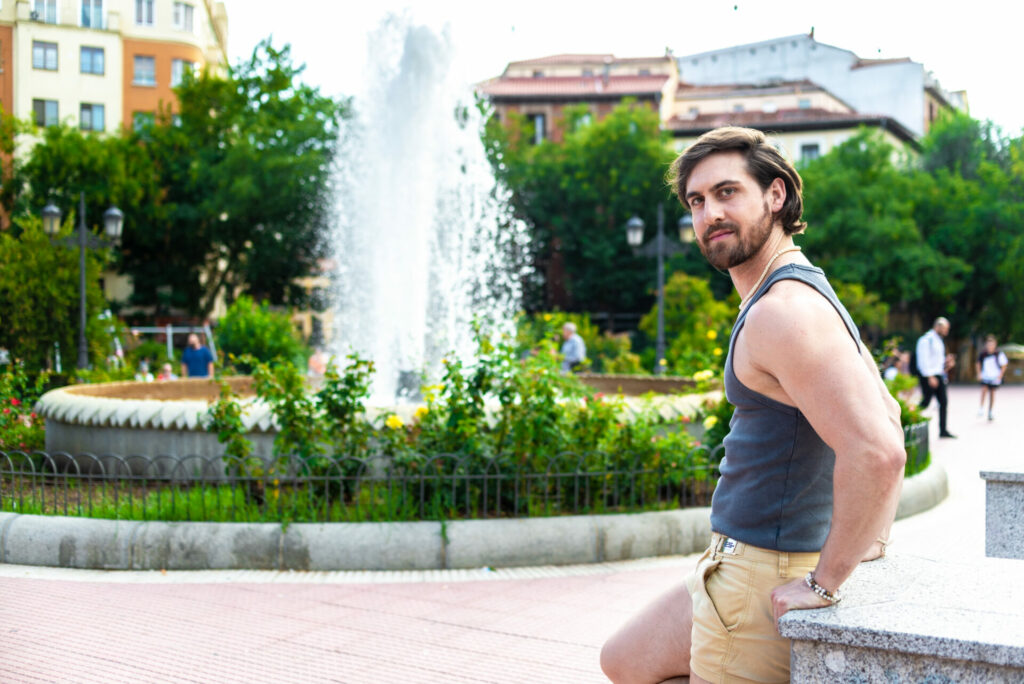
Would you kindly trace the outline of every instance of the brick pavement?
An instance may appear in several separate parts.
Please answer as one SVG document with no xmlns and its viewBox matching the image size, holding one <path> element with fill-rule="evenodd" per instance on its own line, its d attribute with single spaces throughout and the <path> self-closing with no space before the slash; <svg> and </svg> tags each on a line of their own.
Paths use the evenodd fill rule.
<svg viewBox="0 0 1024 684">
<path fill-rule="evenodd" d="M 697 558 L 693 556 L 582 567 L 418 573 L 311 573 L 235 572 L 157 573 L 78 571 L 0 565 L 0 683 L 65 682 L 525 682 L 603 682 L 597 661 L 601 642 L 639 606 L 684 576 Z M 984 486 L 977 471 L 1021 464 L 1018 442 L 1024 406 L 1024 387 L 1003 387 L 997 399 L 997 421 L 976 420 L 977 392 L 973 386 L 950 388 L 950 429 L 961 436 L 959 440 L 938 440 L 933 426 L 933 455 L 949 472 L 951 497 L 931 511 L 897 523 L 893 551 L 934 558 L 984 555 Z"/>
</svg>

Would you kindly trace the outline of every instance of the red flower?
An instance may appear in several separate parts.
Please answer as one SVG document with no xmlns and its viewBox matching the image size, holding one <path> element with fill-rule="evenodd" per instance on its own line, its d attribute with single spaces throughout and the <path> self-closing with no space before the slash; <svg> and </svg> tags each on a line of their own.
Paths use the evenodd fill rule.
<svg viewBox="0 0 1024 684">
<path fill-rule="evenodd" d="M 12 406 L 19 406 L 22 402 L 16 398 L 11 398 L 10 402 Z"/>
<path fill-rule="evenodd" d="M 9 414 L 11 411 L 12 410 L 8 407 L 5 407 L 3 410 L 3 414 Z"/>
</svg>

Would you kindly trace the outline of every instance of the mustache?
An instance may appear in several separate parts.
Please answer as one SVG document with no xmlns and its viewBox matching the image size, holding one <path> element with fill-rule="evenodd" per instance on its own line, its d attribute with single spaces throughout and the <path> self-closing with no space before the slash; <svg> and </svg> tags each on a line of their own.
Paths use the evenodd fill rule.
<svg viewBox="0 0 1024 684">
<path fill-rule="evenodd" d="M 704 237 L 703 241 L 723 233 L 728 232 L 735 233 L 739 231 L 739 226 L 737 223 L 730 221 L 723 221 L 705 231 Z"/>
</svg>

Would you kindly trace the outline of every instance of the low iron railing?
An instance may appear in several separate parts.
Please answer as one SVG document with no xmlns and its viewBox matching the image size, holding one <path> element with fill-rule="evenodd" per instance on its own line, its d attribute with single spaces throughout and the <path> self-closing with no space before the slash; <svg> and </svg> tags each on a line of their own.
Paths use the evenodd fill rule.
<svg viewBox="0 0 1024 684">
<path fill-rule="evenodd" d="M 385 456 L 368 459 L 316 457 L 304 460 L 295 457 L 267 459 L 123 456 L 34 452 L 0 452 L 0 511 L 137 520 L 253 522 L 326 522 L 395 521 L 536 516 L 643 511 L 708 505 L 719 476 L 717 465 L 724 449 L 700 446 L 679 457 L 664 456 L 652 465 L 623 454 L 560 454 L 541 464 L 518 465 L 511 459 L 449 454 L 398 461 Z M 920 472 L 928 463 L 928 423 L 905 427 L 909 474 Z"/>
</svg>

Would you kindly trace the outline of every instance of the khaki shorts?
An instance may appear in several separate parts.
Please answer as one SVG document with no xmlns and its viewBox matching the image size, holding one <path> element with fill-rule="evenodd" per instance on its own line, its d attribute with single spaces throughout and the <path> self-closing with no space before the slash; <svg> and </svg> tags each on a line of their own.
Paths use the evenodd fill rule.
<svg viewBox="0 0 1024 684">
<path fill-rule="evenodd" d="M 819 553 L 778 552 L 751 546 L 713 532 L 711 545 L 700 559 L 694 572 L 686 581 L 693 603 L 693 623 L 690 668 L 692 673 L 710 682 L 788 682 L 790 667 L 790 640 L 779 636 L 773 616 L 771 593 L 775 587 L 804 576 L 816 566 Z"/>
</svg>

